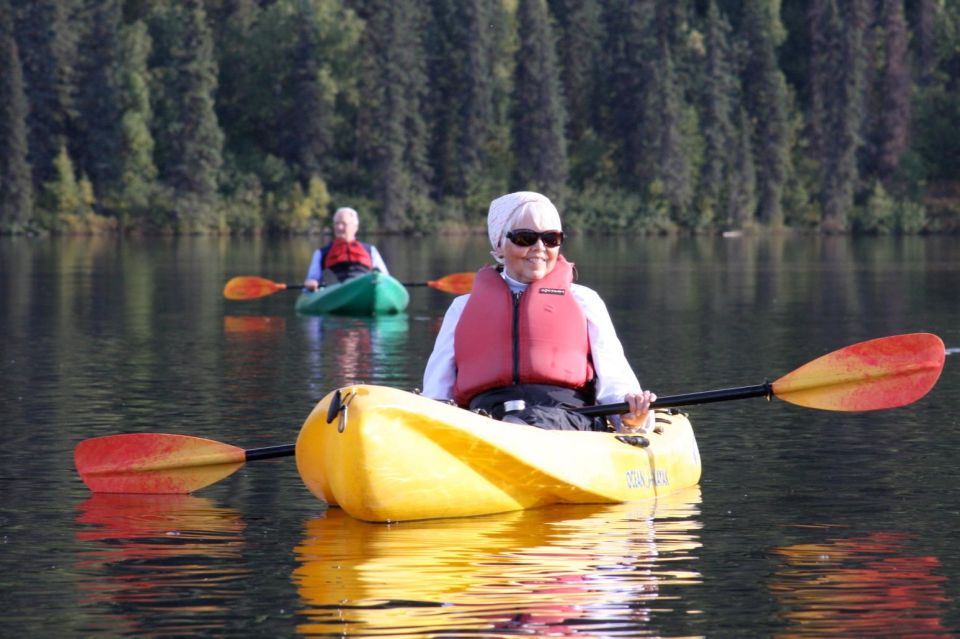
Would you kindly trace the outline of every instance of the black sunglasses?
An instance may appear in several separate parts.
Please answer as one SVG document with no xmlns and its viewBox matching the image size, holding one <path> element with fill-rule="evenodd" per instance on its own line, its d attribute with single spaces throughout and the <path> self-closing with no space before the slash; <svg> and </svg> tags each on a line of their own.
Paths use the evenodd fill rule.
<svg viewBox="0 0 960 639">
<path fill-rule="evenodd" d="M 511 230 L 506 233 L 506 237 L 517 246 L 522 247 L 528 247 L 532 246 L 542 239 L 544 246 L 548 248 L 555 248 L 561 246 L 564 240 L 564 235 L 562 231 L 549 231 L 539 232 L 527 229 Z"/>
</svg>

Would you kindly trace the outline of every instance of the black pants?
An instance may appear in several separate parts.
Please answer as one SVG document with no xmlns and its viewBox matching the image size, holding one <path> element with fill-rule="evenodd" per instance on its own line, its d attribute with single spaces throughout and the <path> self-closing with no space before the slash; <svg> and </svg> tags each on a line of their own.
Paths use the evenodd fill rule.
<svg viewBox="0 0 960 639">
<path fill-rule="evenodd" d="M 582 391 L 556 386 L 537 384 L 525 384 L 501 388 L 485 392 L 473 398 L 470 403 L 470 409 L 484 411 L 494 418 L 507 422 L 520 423 L 551 430 L 605 431 L 611 430 L 604 417 L 589 417 L 569 410 L 577 407 L 594 404 L 590 394 Z M 526 404 L 525 408 L 504 414 L 504 404 L 511 400 L 523 400 Z"/>
</svg>

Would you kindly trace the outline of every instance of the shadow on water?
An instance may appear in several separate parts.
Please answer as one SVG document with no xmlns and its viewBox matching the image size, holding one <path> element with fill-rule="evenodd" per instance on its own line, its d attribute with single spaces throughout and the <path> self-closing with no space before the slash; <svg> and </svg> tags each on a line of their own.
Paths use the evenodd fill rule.
<svg viewBox="0 0 960 639">
<path fill-rule="evenodd" d="M 445 635 L 464 631 L 505 635 L 587 635 L 633 631 L 645 627 L 658 630 L 658 616 L 692 613 L 682 592 L 700 583 L 700 576 L 692 566 L 700 543 L 699 489 L 692 489 L 658 501 L 616 505 L 551 507 L 468 519 L 413 522 L 392 525 L 372 524 L 352 519 L 337 508 L 328 510 L 324 518 L 307 521 L 303 543 L 295 549 L 299 565 L 292 575 L 302 598 L 304 622 L 298 628 L 303 635 Z"/>
</svg>

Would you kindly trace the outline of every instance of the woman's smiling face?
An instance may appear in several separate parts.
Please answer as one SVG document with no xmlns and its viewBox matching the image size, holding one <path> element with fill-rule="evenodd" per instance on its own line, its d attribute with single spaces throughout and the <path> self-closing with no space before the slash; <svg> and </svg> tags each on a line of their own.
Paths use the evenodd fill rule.
<svg viewBox="0 0 960 639">
<path fill-rule="evenodd" d="M 555 266 L 561 247 L 549 248 L 544 245 L 542 239 L 528 247 L 517 246 L 508 238 L 504 237 L 500 246 L 504 260 L 506 275 L 515 280 L 527 284 L 541 279 L 551 272 Z M 542 215 L 535 207 L 528 207 L 513 223 L 510 230 L 528 229 L 540 232 L 546 231 L 559 230 L 554 216 Z"/>
</svg>

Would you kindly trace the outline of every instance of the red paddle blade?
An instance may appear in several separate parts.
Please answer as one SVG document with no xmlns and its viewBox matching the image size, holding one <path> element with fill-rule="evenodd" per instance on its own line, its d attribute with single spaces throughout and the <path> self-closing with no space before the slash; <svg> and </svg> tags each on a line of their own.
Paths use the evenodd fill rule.
<svg viewBox="0 0 960 639">
<path fill-rule="evenodd" d="M 281 283 L 277 283 L 267 279 L 255 276 L 239 276 L 231 279 L 225 285 L 223 293 L 225 298 L 233 300 L 248 300 L 266 296 L 287 288 L 286 284 Z"/>
<path fill-rule="evenodd" d="M 945 346 L 938 336 L 926 333 L 915 333 L 868 340 L 837 350 L 812 361 L 777 380 L 773 385 L 773 394 L 786 401 L 807 407 L 838 411 L 870 411 L 904 406 L 921 398 L 932 388 L 940 376 L 945 360 Z"/>
<path fill-rule="evenodd" d="M 475 276 L 475 272 L 462 272 L 448 275 L 436 280 L 431 280 L 426 283 L 430 287 L 445 292 L 455 294 L 462 294 L 469 293 L 472 289 Z"/>
<path fill-rule="evenodd" d="M 207 439 L 189 436 L 153 433 L 140 433 L 105 436 L 82 441 L 75 447 L 74 456 L 76 467 L 82 479 L 94 493 L 148 493 L 159 494 L 192 492 L 215 482 L 233 473 L 246 461 L 244 449 Z"/>
</svg>

